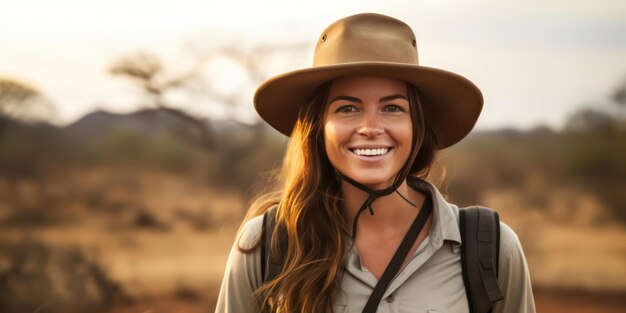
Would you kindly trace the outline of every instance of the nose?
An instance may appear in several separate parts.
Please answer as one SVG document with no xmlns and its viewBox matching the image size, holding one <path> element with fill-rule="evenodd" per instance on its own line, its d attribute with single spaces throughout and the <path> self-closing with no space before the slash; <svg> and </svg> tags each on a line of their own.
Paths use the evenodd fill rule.
<svg viewBox="0 0 626 313">
<path fill-rule="evenodd" d="M 380 118 L 375 112 L 370 112 L 364 115 L 357 130 L 357 133 L 369 137 L 374 137 L 380 135 L 384 133 L 384 129 L 381 123 Z"/>
</svg>

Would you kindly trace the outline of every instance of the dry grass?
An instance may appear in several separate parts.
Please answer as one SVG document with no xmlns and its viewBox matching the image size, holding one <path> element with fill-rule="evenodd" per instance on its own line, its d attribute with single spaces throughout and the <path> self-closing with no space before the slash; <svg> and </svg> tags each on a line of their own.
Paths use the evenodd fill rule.
<svg viewBox="0 0 626 313">
<path fill-rule="evenodd" d="M 8 242 L 18 242 L 25 236 L 52 246 L 75 246 L 100 263 L 110 279 L 120 284 L 133 301 L 116 305 L 110 312 L 209 312 L 213 310 L 226 259 L 244 210 L 244 205 L 239 193 L 208 189 L 200 177 L 178 176 L 165 172 L 150 172 L 116 168 L 85 168 L 34 181 L 22 181 L 16 184 L 0 180 L 0 197 L 5 200 L 0 205 L 0 222 L 5 221 L 4 227 L 0 227 L 0 240 Z M 503 220 L 513 227 L 522 240 L 536 288 L 537 305 L 541 312 L 615 312 L 624 305 L 626 286 L 626 230 L 606 217 L 604 208 L 597 200 L 580 190 L 554 188 L 548 201 L 539 201 L 536 207 L 525 207 L 518 190 L 493 190 L 484 196 L 484 204 L 498 209 Z M 5 223 L 15 214 L 19 215 L 20 224 Z M 37 223 L 32 224 L 24 209 L 38 217 Z M 596 290 L 596 292 L 555 292 L 555 290 Z"/>
<path fill-rule="evenodd" d="M 600 203 L 588 195 L 578 191 L 556 189 L 552 190 L 555 195 L 544 207 L 520 207 L 524 202 L 516 190 L 497 190 L 487 194 L 486 203 L 500 212 L 501 219 L 512 227 L 520 237 L 528 262 L 534 284 L 545 288 L 576 289 L 615 292 L 626 291 L 626 238 L 626 229 L 619 223 L 613 222 L 605 217 Z"/>
</svg>

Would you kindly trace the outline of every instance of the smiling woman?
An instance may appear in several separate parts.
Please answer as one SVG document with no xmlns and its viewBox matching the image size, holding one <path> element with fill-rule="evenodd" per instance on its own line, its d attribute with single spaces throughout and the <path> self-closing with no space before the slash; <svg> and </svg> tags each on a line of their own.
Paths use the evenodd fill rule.
<svg viewBox="0 0 626 313">
<path fill-rule="evenodd" d="M 392 184 L 394 177 L 408 158 L 412 145 L 412 127 L 406 83 L 402 81 L 381 77 L 348 76 L 334 80 L 329 93 L 330 101 L 324 115 L 324 138 L 326 153 L 333 167 L 338 171 L 374 190 L 381 189 Z"/>
<path fill-rule="evenodd" d="M 291 137 L 276 192 L 263 195 L 252 205 L 229 257 L 217 305 L 216 312 L 473 312 L 535 312 L 527 265 L 518 239 L 513 231 L 488 210 L 462 210 L 447 201 L 426 178 L 436 151 L 455 144 L 471 131 L 482 109 L 482 94 L 472 82 L 454 73 L 418 65 L 415 36 L 409 26 L 399 20 L 379 14 L 358 14 L 337 21 L 323 31 L 318 40 L 313 67 L 283 74 L 265 81 L 255 93 L 255 106 L 261 117 L 273 127 Z"/>
</svg>

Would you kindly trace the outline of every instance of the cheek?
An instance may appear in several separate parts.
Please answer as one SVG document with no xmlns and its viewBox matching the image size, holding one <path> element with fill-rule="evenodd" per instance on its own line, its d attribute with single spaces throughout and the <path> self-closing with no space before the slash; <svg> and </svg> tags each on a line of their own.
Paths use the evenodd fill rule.
<svg viewBox="0 0 626 313">
<path fill-rule="evenodd" d="M 333 150 L 336 145 L 337 137 L 337 131 L 334 124 L 332 123 L 328 123 L 328 122 L 324 124 L 324 143 L 327 154 L 332 154 Z"/>
<path fill-rule="evenodd" d="M 412 145 L 413 137 L 413 133 L 412 124 L 409 119 L 409 121 L 399 121 L 389 128 L 390 129 L 390 133 L 395 141 L 404 149 L 410 149 Z"/>
<path fill-rule="evenodd" d="M 324 144 L 327 156 L 329 160 L 333 166 L 337 166 L 337 162 L 339 162 L 341 158 L 340 154 L 343 140 L 342 139 L 342 133 L 340 125 L 331 121 L 324 123 Z"/>
</svg>

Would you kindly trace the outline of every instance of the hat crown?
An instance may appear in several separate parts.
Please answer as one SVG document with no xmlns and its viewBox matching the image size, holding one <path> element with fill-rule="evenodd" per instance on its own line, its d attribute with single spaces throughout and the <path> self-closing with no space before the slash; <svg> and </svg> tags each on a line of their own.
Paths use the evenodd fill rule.
<svg viewBox="0 0 626 313">
<path fill-rule="evenodd" d="M 401 63 L 418 65 L 418 55 L 416 45 L 415 36 L 411 28 L 403 22 L 388 16 L 372 13 L 365 13 L 350 16 L 337 21 L 325 29 L 319 38 L 316 46 L 313 63 L 314 67 L 356 62 L 384 62 Z"/>
</svg>

